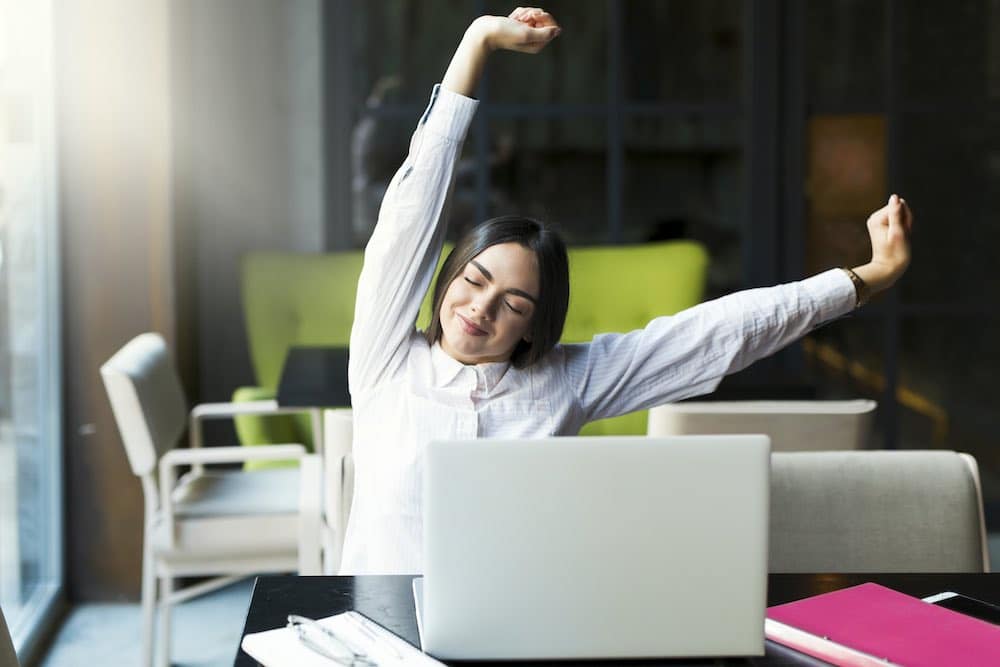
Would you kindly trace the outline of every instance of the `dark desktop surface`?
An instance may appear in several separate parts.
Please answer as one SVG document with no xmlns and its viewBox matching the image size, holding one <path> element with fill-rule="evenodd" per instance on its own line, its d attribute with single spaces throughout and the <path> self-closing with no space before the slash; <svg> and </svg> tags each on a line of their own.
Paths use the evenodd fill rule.
<svg viewBox="0 0 1000 667">
<path fill-rule="evenodd" d="M 290 347 L 283 365 L 277 393 L 277 404 L 282 407 L 338 407 L 351 405 L 348 387 L 348 347 Z"/>
<path fill-rule="evenodd" d="M 314 618 L 321 618 L 353 609 L 372 619 L 414 645 L 419 645 L 411 585 L 412 576 L 304 577 L 290 576 L 259 576 L 254 585 L 243 634 L 271 629 L 285 625 L 287 614 L 294 613 Z M 924 597 L 944 591 L 953 591 L 986 601 L 1000 602 L 1000 575 L 978 574 L 771 574 L 768 578 L 768 605 L 772 606 L 867 582 L 874 582 L 916 597 Z M 511 662 L 517 666 L 579 664 L 597 667 L 605 665 L 825 665 L 825 663 L 767 640 L 765 656 L 698 659 L 614 660 Z M 252 667 L 258 664 L 237 646 L 234 666 Z"/>
</svg>

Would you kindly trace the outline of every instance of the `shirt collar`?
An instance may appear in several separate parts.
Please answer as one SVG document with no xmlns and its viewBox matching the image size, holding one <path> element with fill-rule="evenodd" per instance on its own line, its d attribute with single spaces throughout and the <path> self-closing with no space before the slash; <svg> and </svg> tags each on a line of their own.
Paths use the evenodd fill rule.
<svg viewBox="0 0 1000 667">
<path fill-rule="evenodd" d="M 482 380 L 486 393 L 491 392 L 507 371 L 510 365 L 510 361 L 504 361 L 470 365 L 463 364 L 449 355 L 441 348 L 440 340 L 432 346 L 432 361 L 435 372 L 436 386 L 442 387 L 451 383 L 466 369 L 470 369 Z"/>
</svg>

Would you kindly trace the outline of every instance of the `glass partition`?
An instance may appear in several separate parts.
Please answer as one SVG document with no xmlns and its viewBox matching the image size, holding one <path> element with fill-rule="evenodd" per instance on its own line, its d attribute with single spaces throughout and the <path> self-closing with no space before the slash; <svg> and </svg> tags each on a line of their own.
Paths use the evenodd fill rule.
<svg viewBox="0 0 1000 667">
<path fill-rule="evenodd" d="M 739 254 L 744 224 L 745 84 L 746 80 L 744 6 L 737 0 L 694 3 L 683 0 L 640 0 L 624 3 L 601 0 L 553 0 L 545 6 L 573 39 L 557 40 L 542 58 L 507 52 L 490 59 L 478 95 L 481 101 L 479 117 L 470 129 L 456 179 L 450 238 L 490 216 L 517 212 L 555 223 L 571 246 L 687 238 L 703 242 L 713 258 L 709 294 L 722 293 L 743 286 L 745 268 Z M 357 65 L 352 71 L 353 246 L 362 247 L 371 233 L 384 185 L 405 153 L 410 130 L 451 58 L 455 37 L 479 14 L 508 14 L 513 7 L 496 0 L 393 0 L 389 2 L 340 4 L 334 14 L 355 26 L 351 54 Z"/>
<path fill-rule="evenodd" d="M 0 1 L 0 602 L 19 653 L 35 638 L 40 620 L 48 613 L 62 582 L 60 474 L 58 291 L 56 220 L 55 157 L 53 144 L 52 11 L 49 2 L 25 3 Z"/>
</svg>

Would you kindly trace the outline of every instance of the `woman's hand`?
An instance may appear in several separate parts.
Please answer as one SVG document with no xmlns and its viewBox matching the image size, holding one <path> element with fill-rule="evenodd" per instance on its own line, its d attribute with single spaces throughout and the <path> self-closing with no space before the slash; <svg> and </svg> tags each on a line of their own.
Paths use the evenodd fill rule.
<svg viewBox="0 0 1000 667">
<path fill-rule="evenodd" d="M 881 291 L 893 285 L 905 271 L 911 259 L 911 251 L 909 237 L 913 222 L 912 213 L 904 200 L 893 194 L 887 205 L 873 213 L 867 220 L 867 226 L 872 246 L 872 260 L 867 264 L 853 269 L 867 284 L 873 293 Z"/>
<path fill-rule="evenodd" d="M 539 52 L 562 31 L 553 17 L 542 9 L 518 7 L 509 17 L 483 16 L 474 20 L 467 30 L 442 80 L 442 87 L 466 96 L 472 96 L 481 74 L 486 58 L 491 51 L 500 49 L 531 53 Z"/>
<path fill-rule="evenodd" d="M 476 20 L 473 25 L 484 31 L 487 45 L 493 50 L 500 49 L 531 53 L 538 53 L 562 31 L 552 15 L 539 8 L 518 7 L 508 17 L 486 16 Z"/>
</svg>

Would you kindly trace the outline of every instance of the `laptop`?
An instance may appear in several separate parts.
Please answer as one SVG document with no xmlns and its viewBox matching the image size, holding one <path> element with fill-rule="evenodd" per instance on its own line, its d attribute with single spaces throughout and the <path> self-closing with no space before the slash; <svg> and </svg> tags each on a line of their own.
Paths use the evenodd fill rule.
<svg viewBox="0 0 1000 667">
<path fill-rule="evenodd" d="M 438 658 L 487 660 L 694 657 L 763 655 L 767 578 L 770 442 L 762 435 L 631 437 L 574 437 L 521 440 L 480 440 L 432 442 L 427 452 L 424 474 L 424 577 L 413 580 L 422 650 Z"/>
</svg>

